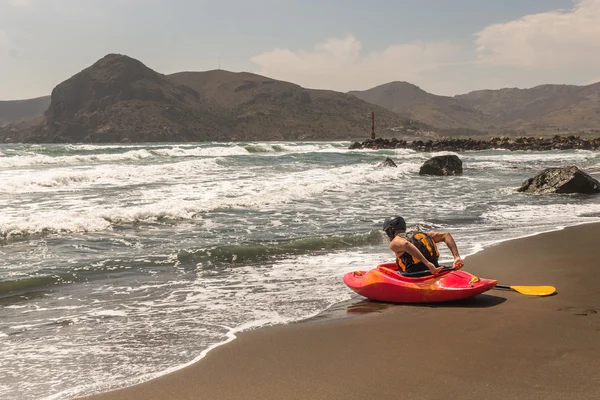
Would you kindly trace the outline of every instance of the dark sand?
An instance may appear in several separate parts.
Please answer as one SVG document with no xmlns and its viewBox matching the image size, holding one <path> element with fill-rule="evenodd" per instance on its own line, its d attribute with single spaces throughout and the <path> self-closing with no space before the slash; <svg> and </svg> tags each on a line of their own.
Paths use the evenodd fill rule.
<svg viewBox="0 0 600 400">
<path fill-rule="evenodd" d="M 600 224 L 589 224 L 496 245 L 465 260 L 465 270 L 480 276 L 499 279 L 500 283 L 515 285 L 554 285 L 559 293 L 549 297 L 530 297 L 510 291 L 495 290 L 462 302 L 435 306 L 394 305 L 356 300 L 338 306 L 321 317 L 302 323 L 266 328 L 241 334 L 238 339 L 214 350 L 196 364 L 145 383 L 90 398 L 140 400 L 163 399 L 395 399 L 489 399 L 598 400 L 600 394 Z"/>
</svg>

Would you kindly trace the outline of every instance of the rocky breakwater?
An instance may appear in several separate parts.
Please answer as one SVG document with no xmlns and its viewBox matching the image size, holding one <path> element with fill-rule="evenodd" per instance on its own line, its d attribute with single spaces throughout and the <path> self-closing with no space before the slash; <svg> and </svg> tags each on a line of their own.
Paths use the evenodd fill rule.
<svg viewBox="0 0 600 400">
<path fill-rule="evenodd" d="M 439 140 L 432 140 L 424 141 L 418 140 L 410 141 L 394 138 L 389 139 L 385 138 L 368 139 L 362 142 L 354 142 L 348 149 L 390 149 L 399 148 L 412 149 L 416 151 L 458 151 L 498 149 L 515 150 L 531 150 L 535 151 L 556 150 L 568 150 L 575 149 L 596 150 L 600 150 L 600 137 L 593 139 L 585 139 L 578 136 L 561 136 L 557 135 L 551 138 L 518 137 L 514 138 L 504 137 L 495 137 L 488 140 L 448 138 Z"/>
</svg>

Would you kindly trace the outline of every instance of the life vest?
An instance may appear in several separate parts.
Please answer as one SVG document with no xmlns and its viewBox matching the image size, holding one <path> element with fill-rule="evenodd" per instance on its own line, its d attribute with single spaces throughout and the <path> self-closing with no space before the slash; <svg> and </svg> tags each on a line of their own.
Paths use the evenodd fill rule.
<svg viewBox="0 0 600 400">
<path fill-rule="evenodd" d="M 415 246 L 423 254 L 425 258 L 437 267 L 439 266 L 438 264 L 439 252 L 435 243 L 431 237 L 425 233 L 418 231 L 413 233 L 405 235 L 400 235 Z M 413 257 L 409 252 L 404 252 L 399 257 L 398 255 L 396 261 L 400 270 L 407 272 L 412 272 L 424 271 L 429 270 L 418 258 Z"/>
</svg>

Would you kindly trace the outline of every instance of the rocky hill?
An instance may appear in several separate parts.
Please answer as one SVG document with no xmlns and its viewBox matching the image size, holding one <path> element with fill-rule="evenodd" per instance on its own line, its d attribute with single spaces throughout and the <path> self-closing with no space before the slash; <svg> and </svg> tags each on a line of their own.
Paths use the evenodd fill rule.
<svg viewBox="0 0 600 400">
<path fill-rule="evenodd" d="M 412 138 L 428 140 L 440 137 L 489 137 L 501 133 L 553 135 L 557 133 L 589 131 L 594 134 L 600 133 L 600 83 L 586 86 L 558 85 L 544 85 L 528 89 L 482 90 L 452 97 L 433 95 L 408 82 L 391 82 L 368 90 L 343 93 L 325 90 L 306 89 L 294 84 L 249 73 L 236 73 L 220 70 L 201 72 L 184 72 L 168 75 L 159 74 L 137 60 L 122 55 L 110 54 L 56 87 L 51 96 L 28 100 L 0 102 L 0 142 L 116 142 L 278 140 L 362 140 L 369 137 L 371 128 L 370 113 L 376 111 L 376 136 Z"/>
<path fill-rule="evenodd" d="M 51 101 L 41 124 L 31 129 L 18 126 L 8 133 L 13 141 L 36 142 L 67 142 L 168 141 L 174 138 L 178 140 L 201 140 L 227 138 L 228 126 L 222 123 L 222 114 L 211 104 L 202 100 L 200 95 L 192 89 L 175 83 L 136 60 L 125 56 L 110 54 L 56 87 L 51 93 Z"/>
<path fill-rule="evenodd" d="M 591 130 L 600 129 L 600 82 L 586 86 L 564 85 L 543 85 L 528 89 L 508 88 L 510 89 L 476 91 L 454 97 L 465 106 L 469 106 L 486 114 L 494 125 L 530 131 L 540 130 L 559 131 Z"/>
<path fill-rule="evenodd" d="M 465 128 L 480 129 L 486 126 L 488 118 L 484 113 L 451 97 L 434 95 L 423 90 L 417 86 L 406 82 L 392 82 L 363 91 L 352 91 L 348 93 L 368 102 L 379 105 L 406 117 L 418 120 L 424 123 L 441 128 Z"/>
<path fill-rule="evenodd" d="M 18 123 L 36 118 L 42 115 L 48 107 L 50 103 L 50 96 L 45 96 L 37 98 L 24 100 L 6 101 L 0 101 L 0 126 Z"/>
<path fill-rule="evenodd" d="M 205 99 L 213 102 L 232 116 L 236 132 L 234 138 L 240 140 L 247 140 L 259 137 L 269 140 L 274 139 L 344 139 L 369 136 L 371 127 L 370 114 L 373 109 L 376 114 L 377 131 L 380 136 L 387 128 L 408 127 L 410 122 L 383 108 L 372 105 L 351 95 L 332 91 L 306 89 L 292 83 L 281 81 L 250 73 L 236 73 L 220 70 L 203 72 L 185 72 L 168 75 L 172 81 L 196 90 Z M 388 131 L 386 135 L 391 135 L 394 131 Z M 424 126 L 417 124 L 417 129 Z"/>
<path fill-rule="evenodd" d="M 246 73 L 233 73 L 225 71 L 187 72 L 166 76 L 152 70 L 137 60 L 122 55 L 110 54 L 56 87 L 52 92 L 51 101 L 42 121 L 10 126 L 0 130 L 0 141 L 37 142 L 133 142 L 263 140 L 306 140 L 364 138 L 370 135 L 370 111 L 376 110 L 378 135 L 393 135 L 395 131 L 383 132 L 389 128 L 404 129 L 410 122 L 393 112 L 358 99 L 352 95 L 330 91 L 309 90 L 293 84 Z"/>
<path fill-rule="evenodd" d="M 496 90 L 482 90 L 452 97 L 435 95 L 428 93 L 413 85 L 402 82 L 392 82 L 364 91 L 354 91 L 350 93 L 362 99 L 387 108 L 404 116 L 416 119 L 439 128 L 447 128 L 464 127 L 494 132 L 507 130 L 548 133 L 586 131 L 600 129 L 600 83 L 585 86 L 563 85 L 543 85 L 528 89 L 511 88 Z"/>
</svg>

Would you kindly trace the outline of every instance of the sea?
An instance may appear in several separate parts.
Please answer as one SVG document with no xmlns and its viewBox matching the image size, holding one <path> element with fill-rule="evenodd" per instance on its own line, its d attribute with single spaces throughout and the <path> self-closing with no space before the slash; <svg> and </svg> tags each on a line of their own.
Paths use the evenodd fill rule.
<svg viewBox="0 0 600 400">
<path fill-rule="evenodd" d="M 523 181 L 548 167 L 574 165 L 600 179 L 600 152 L 583 150 L 538 152 L 499 150 L 427 153 L 410 150 L 349 150 L 350 142 L 249 142 L 223 143 L 0 145 L 0 399 L 68 399 L 139 383 L 186 366 L 204 357 L 211 349 L 235 339 L 239 332 L 277 324 L 286 324 L 311 318 L 342 302 L 362 299 L 343 284 L 342 277 L 346 272 L 369 268 L 394 259 L 381 229 L 384 218 L 399 215 L 427 230 L 451 231 L 469 270 L 468 256 L 503 241 L 600 220 L 600 196 L 524 194 L 516 191 Z M 447 177 L 419 176 L 419 167 L 431 156 L 456 153 L 463 162 L 464 175 Z M 379 166 L 388 156 L 397 164 L 397 169 Z M 442 244 L 442 261 L 452 259 Z"/>
</svg>

